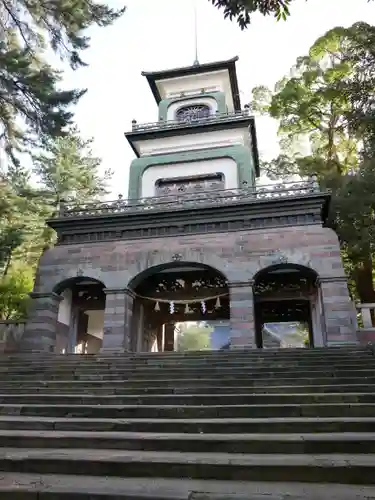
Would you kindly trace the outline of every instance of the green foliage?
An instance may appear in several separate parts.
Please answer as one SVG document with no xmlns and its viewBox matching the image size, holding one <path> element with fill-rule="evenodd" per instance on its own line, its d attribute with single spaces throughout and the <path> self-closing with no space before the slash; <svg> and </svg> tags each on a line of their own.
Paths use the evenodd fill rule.
<svg viewBox="0 0 375 500">
<path fill-rule="evenodd" d="M 26 207 L 25 201 L 19 196 L 4 177 L 0 182 L 0 269 L 0 278 L 6 276 L 10 266 L 13 253 L 23 242 L 25 238 L 25 227 L 24 210 Z"/>
<path fill-rule="evenodd" d="M 177 351 L 195 351 L 206 350 L 210 349 L 210 335 L 212 331 L 212 328 L 205 326 L 207 325 L 180 323 L 180 333 L 177 339 Z"/>
<path fill-rule="evenodd" d="M 91 0 L 67 0 L 56 2 L 45 2 L 41 0 L 0 0 L 0 30 L 3 35 L 0 41 L 0 139 L 9 159 L 15 166 L 19 164 L 19 152 L 30 152 L 33 148 L 43 146 L 45 140 L 66 134 L 67 130 L 73 123 L 72 107 L 86 91 L 82 90 L 60 90 L 61 73 L 53 69 L 45 60 L 45 53 L 49 49 L 59 54 L 61 58 L 68 61 L 73 69 L 83 65 L 80 53 L 89 46 L 89 39 L 85 34 L 85 30 L 93 25 L 106 26 L 110 24 L 123 14 L 124 8 L 117 11 Z"/>
<path fill-rule="evenodd" d="M 279 130 L 281 153 L 278 158 L 263 165 L 265 169 L 273 178 L 297 175 L 304 176 L 317 174 L 321 187 L 331 189 L 333 196 L 329 223 L 337 232 L 341 242 L 346 268 L 356 287 L 351 289 L 365 302 L 373 302 L 375 295 L 372 278 L 374 250 L 375 168 L 375 133 L 374 118 L 375 76 L 373 72 L 375 61 L 375 28 L 365 23 L 357 23 L 349 28 L 336 27 L 317 40 L 311 48 L 308 55 L 298 58 L 288 77 L 281 80 L 272 92 L 262 87 L 253 90 L 253 111 L 268 114 L 279 121 Z"/>
<path fill-rule="evenodd" d="M 289 7 L 296 1 L 294 0 L 208 0 L 216 7 L 224 10 L 224 17 L 231 20 L 235 19 L 242 30 L 246 29 L 251 24 L 251 15 L 258 12 L 263 15 L 273 15 L 277 21 L 286 20 L 290 13 Z M 359 1 L 357 0 L 352 0 L 353 4 Z M 366 0 L 369 2 L 374 0 Z"/>
<path fill-rule="evenodd" d="M 31 292 L 33 285 L 33 274 L 31 268 L 25 268 L 19 267 L 12 270 L 10 274 L 0 280 L 0 320 L 16 320 L 25 319 L 29 300 L 28 294 Z"/>
<path fill-rule="evenodd" d="M 274 15 L 278 21 L 281 19 L 285 20 L 289 14 L 289 6 L 293 0 L 210 0 L 212 4 L 216 7 L 224 10 L 224 17 L 231 20 L 235 19 L 239 25 L 241 29 L 247 28 L 251 21 L 251 15 L 258 12 L 264 15 Z"/>
<path fill-rule="evenodd" d="M 60 135 L 67 126 L 72 123 L 73 113 L 67 108 L 76 103 L 84 91 L 60 91 L 56 89 L 60 79 L 60 74 L 31 54 L 26 48 L 11 48 L 6 41 L 0 41 L 0 135 L 6 151 L 13 163 L 18 163 L 16 153 L 18 151 L 30 151 L 30 148 L 38 146 L 45 137 Z"/>
<path fill-rule="evenodd" d="M 35 156 L 34 173 L 39 181 L 37 187 L 31 185 L 27 174 L 20 169 L 14 168 L 5 173 L 0 184 L 0 278 L 1 282 L 0 293 L 0 315 L 5 319 L 17 319 L 23 316 L 26 302 L 23 290 L 31 290 L 28 279 L 35 271 L 41 253 L 55 242 L 55 236 L 53 230 L 46 226 L 45 221 L 56 213 L 60 201 L 64 199 L 72 203 L 84 203 L 103 196 L 106 192 L 106 184 L 112 172 L 100 172 L 100 159 L 96 157 L 91 150 L 92 141 L 82 139 L 77 130 L 64 137 L 46 141 L 46 149 Z M 20 263 L 28 269 L 19 273 Z M 26 174 L 20 178 L 16 176 L 18 170 Z"/>
<path fill-rule="evenodd" d="M 85 33 L 87 29 L 93 26 L 109 26 L 124 13 L 125 8 L 118 10 L 111 9 L 107 5 L 90 0 L 63 0 L 52 2 L 46 2 L 42 0 L 0 0 L 0 27 L 3 33 L 10 32 L 14 33 L 20 44 L 30 53 L 34 54 L 39 53 L 49 47 L 59 54 L 63 59 L 68 59 L 73 68 L 83 64 L 80 53 L 89 46 L 90 39 Z"/>
<path fill-rule="evenodd" d="M 52 216 L 63 198 L 74 203 L 90 201 L 106 193 L 106 182 L 111 176 L 111 172 L 99 173 L 100 161 L 91 151 L 91 141 L 84 141 L 73 127 L 73 106 L 86 91 L 82 90 L 60 90 L 62 74 L 46 62 L 46 52 L 51 51 L 56 53 L 74 69 L 84 65 L 81 55 L 83 50 L 89 47 L 87 29 L 93 26 L 108 26 L 121 16 L 125 9 L 115 10 L 94 0 L 64 0 L 55 2 L 39 0 L 0 0 L 0 29 L 2 34 L 0 42 L 0 148 L 7 154 L 8 169 L 0 171 L 0 313 L 4 319 L 21 317 L 24 313 L 25 290 L 30 291 L 29 275 L 33 273 L 43 249 L 54 243 L 54 232 L 45 225 L 45 220 Z M 30 182 L 30 174 L 20 162 L 21 153 L 33 154 L 34 172 L 40 182 L 36 189 Z M 27 267 L 27 273 L 18 270 L 20 261 Z"/>
<path fill-rule="evenodd" d="M 87 202 L 107 194 L 107 182 L 112 176 L 112 171 L 105 171 L 102 176 L 99 170 L 101 162 L 99 158 L 95 157 L 91 149 L 92 140 L 83 140 L 76 129 L 70 135 L 48 141 L 45 151 L 38 155 L 34 155 L 34 172 L 37 176 L 44 195 L 53 208 L 57 208 L 61 201 L 80 203 Z"/>
</svg>

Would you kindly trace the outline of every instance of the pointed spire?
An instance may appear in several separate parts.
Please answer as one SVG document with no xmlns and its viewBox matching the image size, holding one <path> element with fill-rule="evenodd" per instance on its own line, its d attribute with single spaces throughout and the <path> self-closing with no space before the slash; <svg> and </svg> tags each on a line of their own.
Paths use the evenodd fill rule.
<svg viewBox="0 0 375 500">
<path fill-rule="evenodd" d="M 194 16 L 194 33 L 195 53 L 195 59 L 193 65 L 195 66 L 199 66 L 198 53 L 198 16 L 197 11 L 198 9 L 197 4 L 197 0 L 193 0 Z"/>
</svg>

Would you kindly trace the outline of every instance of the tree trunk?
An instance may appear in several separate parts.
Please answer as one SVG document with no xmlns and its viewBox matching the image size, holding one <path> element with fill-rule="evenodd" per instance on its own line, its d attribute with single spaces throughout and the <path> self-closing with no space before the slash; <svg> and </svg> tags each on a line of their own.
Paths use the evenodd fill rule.
<svg viewBox="0 0 375 500">
<path fill-rule="evenodd" d="M 9 251 L 8 255 L 7 255 L 3 272 L 2 277 L 3 278 L 5 278 L 7 275 L 9 271 L 12 258 L 12 251 Z"/>
</svg>

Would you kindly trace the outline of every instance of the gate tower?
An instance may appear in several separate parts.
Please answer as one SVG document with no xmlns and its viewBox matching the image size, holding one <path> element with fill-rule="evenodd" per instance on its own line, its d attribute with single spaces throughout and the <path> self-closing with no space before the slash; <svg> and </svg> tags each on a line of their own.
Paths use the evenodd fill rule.
<svg viewBox="0 0 375 500">
<path fill-rule="evenodd" d="M 29 317 L 21 345 L 22 350 L 69 352 L 84 344 L 86 352 L 171 350 L 175 348 L 173 334 L 176 321 L 214 319 L 219 327 L 229 329 L 227 349 L 273 347 L 282 345 L 283 322 L 305 322 L 309 332 L 306 344 L 317 347 L 356 342 L 356 328 L 337 236 L 333 230 L 325 226 L 330 196 L 328 192 L 321 192 L 315 178 L 296 182 L 257 186 L 256 181 L 260 174 L 255 123 L 247 108 L 241 107 L 236 68 L 237 57 L 229 60 L 157 72 L 144 72 L 158 107 L 158 119 L 154 123 L 140 124 L 133 120 L 132 130 L 125 135 L 136 156 L 130 167 L 128 194 L 112 202 L 100 202 L 78 207 L 63 202 L 58 215 L 47 222 L 59 235 L 56 246 L 45 251 L 39 262 Z M 273 330 L 264 326 L 279 323 Z"/>
</svg>

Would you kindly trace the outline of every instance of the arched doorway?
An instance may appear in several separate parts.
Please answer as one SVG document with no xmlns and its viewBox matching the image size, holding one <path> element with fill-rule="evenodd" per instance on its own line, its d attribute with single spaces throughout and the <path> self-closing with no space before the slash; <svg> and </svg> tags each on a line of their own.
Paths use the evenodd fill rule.
<svg viewBox="0 0 375 500">
<path fill-rule="evenodd" d="M 230 337 L 230 313 L 229 290 L 226 278 L 218 270 L 206 265 L 187 262 L 175 262 L 170 264 L 153 267 L 142 273 L 132 280 L 129 287 L 134 295 L 134 303 L 132 321 L 131 350 L 154 352 L 192 350 L 214 350 L 224 348 L 228 345 Z"/>
<path fill-rule="evenodd" d="M 102 345 L 103 336 L 105 301 L 104 284 L 97 280 L 83 276 L 69 279 L 60 283 L 55 287 L 54 292 L 61 295 L 62 299 L 59 305 L 58 316 L 57 321 L 56 352 L 65 353 L 88 354 L 94 354 L 99 352 Z"/>
<path fill-rule="evenodd" d="M 254 306 L 256 343 L 258 348 L 314 347 L 317 343 L 316 339 L 320 334 L 320 330 L 319 291 L 317 285 L 317 273 L 311 269 L 300 265 L 282 264 L 268 267 L 262 270 L 255 276 L 253 288 L 254 292 Z"/>
</svg>

